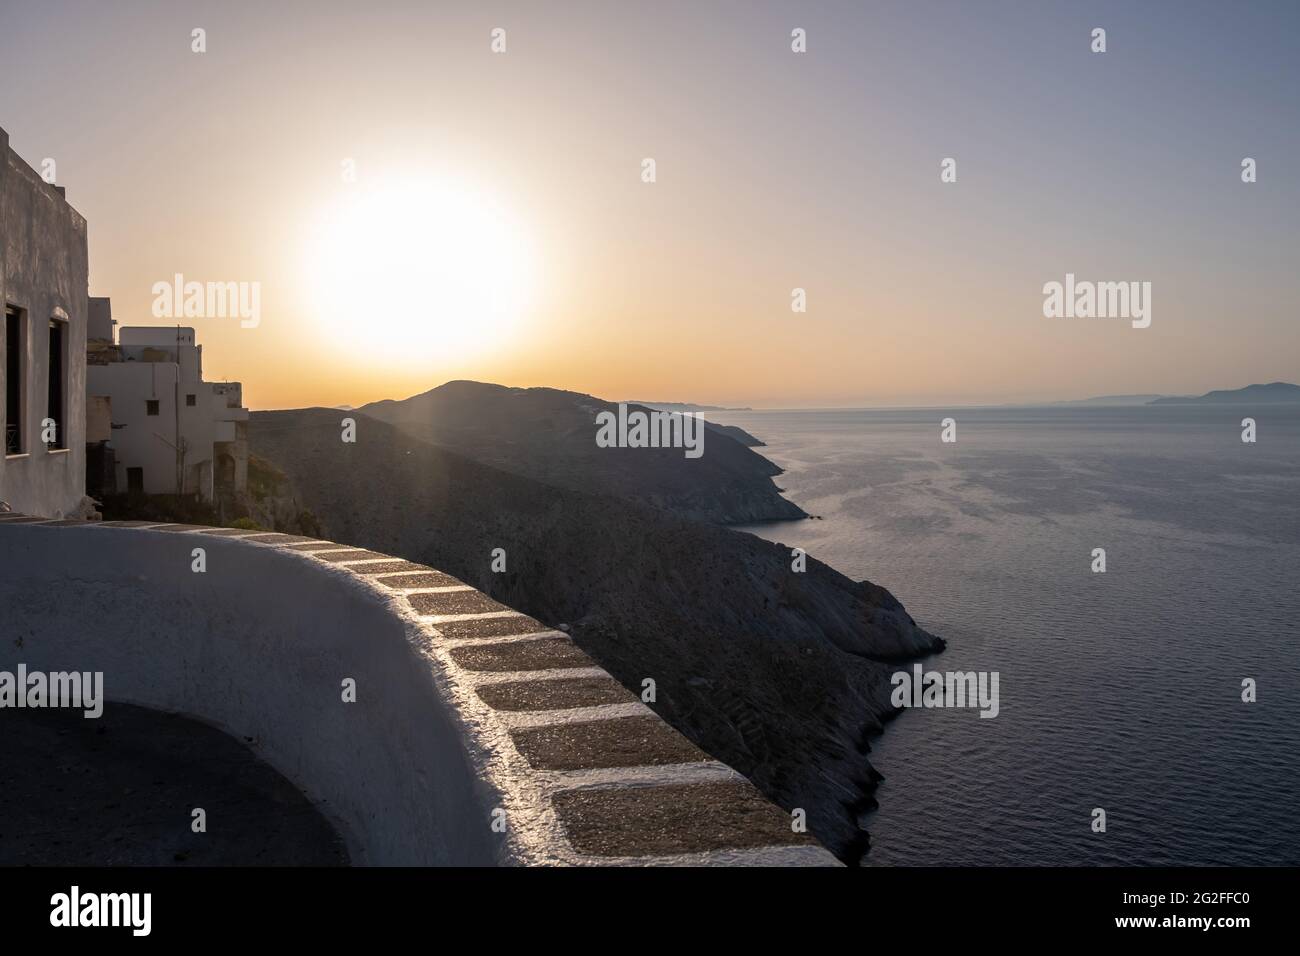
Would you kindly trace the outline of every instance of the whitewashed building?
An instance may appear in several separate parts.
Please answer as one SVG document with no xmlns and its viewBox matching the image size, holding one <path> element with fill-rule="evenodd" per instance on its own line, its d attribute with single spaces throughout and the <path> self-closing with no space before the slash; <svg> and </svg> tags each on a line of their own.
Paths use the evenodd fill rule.
<svg viewBox="0 0 1300 956">
<path fill-rule="evenodd" d="M 0 417 L 4 423 L 4 448 L 0 463 L 0 499 L 16 512 L 53 517 L 85 515 L 85 388 L 88 260 L 86 220 L 66 202 L 63 189 L 48 183 L 10 148 L 8 134 L 0 128 L 0 302 L 4 315 L 4 333 L 0 340 Z"/>
<path fill-rule="evenodd" d="M 116 343 L 103 341 L 104 330 L 112 337 L 111 313 L 95 301 L 98 345 L 86 372 L 86 397 L 91 408 L 108 399 L 118 492 L 197 495 L 203 501 L 216 502 L 246 489 L 248 464 L 247 409 L 242 406 L 242 384 L 204 382 L 202 376 L 202 347 L 196 343 L 193 327 L 123 327 L 117 330 Z"/>
</svg>

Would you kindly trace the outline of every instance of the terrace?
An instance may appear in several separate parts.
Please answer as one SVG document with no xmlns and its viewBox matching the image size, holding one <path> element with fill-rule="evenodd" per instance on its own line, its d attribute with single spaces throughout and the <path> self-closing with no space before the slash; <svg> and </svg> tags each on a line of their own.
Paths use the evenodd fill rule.
<svg viewBox="0 0 1300 956">
<path fill-rule="evenodd" d="M 600 668 L 563 633 L 511 609 L 436 569 L 347 545 L 283 534 L 137 522 L 91 523 L 8 514 L 0 517 L 0 668 L 102 671 L 110 715 L 129 704 L 162 715 L 185 715 L 222 732 L 290 783 L 339 837 L 351 863 L 432 865 L 609 864 L 835 864 L 835 859 L 740 775 L 693 746 Z M 269 850 L 281 862 L 319 862 L 332 837 L 299 811 L 300 830 Z M 50 831 L 67 823 L 60 815 L 92 811 L 54 802 L 42 810 Z M 185 799 L 203 807 L 207 785 L 219 803 L 219 779 L 197 778 Z M 92 808 L 97 827 L 139 810 L 126 799 L 119 808 Z M 280 792 L 268 776 L 257 799 Z M 50 782 L 31 780 L 34 794 Z"/>
</svg>

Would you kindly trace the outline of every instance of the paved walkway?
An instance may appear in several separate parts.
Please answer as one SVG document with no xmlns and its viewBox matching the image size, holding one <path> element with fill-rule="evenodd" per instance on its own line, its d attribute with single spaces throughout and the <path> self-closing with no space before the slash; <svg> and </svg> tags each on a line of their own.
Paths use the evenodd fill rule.
<svg viewBox="0 0 1300 956">
<path fill-rule="evenodd" d="M 86 720 L 78 709 L 0 710 L 0 866 L 53 865 L 334 865 L 348 862 L 335 830 L 292 784 L 232 737 L 195 721 L 121 703 L 107 703 L 100 718 Z M 192 833 L 192 811 L 199 806 L 206 811 L 207 833 Z"/>
</svg>

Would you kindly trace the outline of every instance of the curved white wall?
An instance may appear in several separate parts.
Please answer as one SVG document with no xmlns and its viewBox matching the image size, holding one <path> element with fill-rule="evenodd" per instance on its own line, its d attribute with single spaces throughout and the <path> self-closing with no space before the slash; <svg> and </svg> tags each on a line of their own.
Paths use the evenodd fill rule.
<svg viewBox="0 0 1300 956">
<path fill-rule="evenodd" d="M 424 649 L 427 636 L 391 597 L 357 577 L 294 552 L 214 536 L 89 526 L 53 527 L 10 525 L 0 537 L 0 669 L 103 671 L 105 698 L 195 716 L 239 738 L 253 738 L 252 750 L 303 789 L 344 834 L 355 864 L 490 864 L 504 861 L 505 851 L 486 824 L 500 797 L 475 769 L 459 716 Z M 343 703 L 340 684 L 346 676 L 357 680 L 357 703 Z M 206 548 L 207 573 L 193 573 L 191 550 Z"/>
</svg>

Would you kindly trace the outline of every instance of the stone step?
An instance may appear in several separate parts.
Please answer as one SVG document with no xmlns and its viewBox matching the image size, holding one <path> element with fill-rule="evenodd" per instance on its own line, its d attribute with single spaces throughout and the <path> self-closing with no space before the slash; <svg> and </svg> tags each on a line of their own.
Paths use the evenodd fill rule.
<svg viewBox="0 0 1300 956">
<path fill-rule="evenodd" d="M 445 639 L 454 641 L 508 637 L 551 631 L 537 620 L 524 615 L 507 617 L 487 618 L 442 622 L 434 625 L 436 629 Z"/>
<path fill-rule="evenodd" d="M 542 681 L 519 681 L 480 685 L 476 691 L 479 698 L 496 710 L 511 712 L 535 712 L 633 702 L 638 699 L 610 676 Z"/>
<path fill-rule="evenodd" d="M 456 586 L 464 583 L 457 579 L 438 571 L 429 570 L 425 572 L 408 572 L 381 576 L 376 578 L 376 582 L 386 587 L 398 590 L 414 588 Z"/>
<path fill-rule="evenodd" d="M 469 591 L 408 594 L 408 601 L 418 613 L 426 615 L 453 615 L 486 613 L 512 610 L 477 591 Z M 524 631 L 516 633 L 528 633 Z"/>
<path fill-rule="evenodd" d="M 453 648 L 449 654 L 457 664 L 469 671 L 526 671 L 594 667 L 594 662 L 567 638 L 546 638 L 537 640 L 515 641 L 488 644 L 480 647 L 467 645 Z"/>
<path fill-rule="evenodd" d="M 657 716 L 644 716 L 578 723 L 559 724 L 515 730 L 510 733 L 516 748 L 535 769 L 560 771 L 617 767 L 653 766 L 707 761 L 711 758 Z"/>
<path fill-rule="evenodd" d="M 552 801 L 572 845 L 580 853 L 596 857 L 646 857 L 775 846 L 817 845 L 810 835 L 793 832 L 791 815 L 772 804 L 748 782 L 573 789 L 556 794 Z"/>
</svg>

